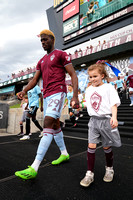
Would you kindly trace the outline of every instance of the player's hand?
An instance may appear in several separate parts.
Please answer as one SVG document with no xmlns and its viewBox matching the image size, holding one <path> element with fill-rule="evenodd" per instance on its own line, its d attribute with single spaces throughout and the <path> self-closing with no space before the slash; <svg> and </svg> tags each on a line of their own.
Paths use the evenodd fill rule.
<svg viewBox="0 0 133 200">
<path fill-rule="evenodd" d="M 23 99 L 24 94 L 25 96 L 25 91 L 22 91 L 18 93 L 17 94 L 18 99 Z"/>
<path fill-rule="evenodd" d="M 43 107 L 41 105 L 40 110 L 42 113 L 43 111 Z"/>
<path fill-rule="evenodd" d="M 73 109 L 78 109 L 79 107 L 79 101 L 77 96 L 77 98 L 73 97 L 71 100 L 70 105 L 71 105 Z"/>
</svg>

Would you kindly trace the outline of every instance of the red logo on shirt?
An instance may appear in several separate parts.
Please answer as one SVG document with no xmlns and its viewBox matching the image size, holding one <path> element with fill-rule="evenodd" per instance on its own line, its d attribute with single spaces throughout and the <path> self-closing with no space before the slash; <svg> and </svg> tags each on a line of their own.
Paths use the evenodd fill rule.
<svg viewBox="0 0 133 200">
<path fill-rule="evenodd" d="M 97 92 L 94 92 L 91 97 L 90 100 L 92 108 L 97 112 L 98 112 L 101 102 L 102 98 Z"/>
</svg>

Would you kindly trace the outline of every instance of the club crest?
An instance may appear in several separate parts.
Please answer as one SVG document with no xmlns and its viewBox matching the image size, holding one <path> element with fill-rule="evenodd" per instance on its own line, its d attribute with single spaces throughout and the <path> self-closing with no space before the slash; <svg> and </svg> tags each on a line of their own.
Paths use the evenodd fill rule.
<svg viewBox="0 0 133 200">
<path fill-rule="evenodd" d="M 54 53 L 50 58 L 51 62 L 55 57 Z"/>
<path fill-rule="evenodd" d="M 66 60 L 69 61 L 70 61 L 70 56 L 65 56 Z"/>
<path fill-rule="evenodd" d="M 102 98 L 97 92 L 94 92 L 91 97 L 90 100 L 92 108 L 97 112 L 98 112 L 101 102 Z"/>
</svg>

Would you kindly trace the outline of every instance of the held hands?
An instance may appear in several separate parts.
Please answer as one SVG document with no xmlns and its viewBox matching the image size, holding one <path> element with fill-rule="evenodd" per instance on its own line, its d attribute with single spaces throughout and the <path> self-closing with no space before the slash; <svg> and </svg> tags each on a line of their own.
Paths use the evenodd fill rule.
<svg viewBox="0 0 133 200">
<path fill-rule="evenodd" d="M 118 122 L 117 119 L 116 119 L 112 117 L 111 116 L 110 123 L 110 124 L 112 128 L 116 128 L 118 126 Z"/>
<path fill-rule="evenodd" d="M 25 91 L 22 91 L 18 93 L 17 94 L 18 99 L 23 99 L 23 96 L 26 94 Z"/>
<path fill-rule="evenodd" d="M 73 97 L 71 100 L 70 105 L 71 105 L 73 109 L 78 109 L 79 107 L 79 102 L 78 97 Z"/>
<path fill-rule="evenodd" d="M 43 107 L 41 105 L 40 110 L 42 113 L 43 111 Z"/>
</svg>

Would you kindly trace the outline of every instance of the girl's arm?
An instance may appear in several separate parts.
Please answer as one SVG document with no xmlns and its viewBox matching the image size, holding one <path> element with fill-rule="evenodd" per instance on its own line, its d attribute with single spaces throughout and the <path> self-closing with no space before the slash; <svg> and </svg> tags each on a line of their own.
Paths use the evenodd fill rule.
<svg viewBox="0 0 133 200">
<path fill-rule="evenodd" d="M 116 128 L 118 126 L 117 115 L 117 105 L 115 104 L 116 105 L 112 106 L 111 110 L 112 112 L 112 116 L 110 122 L 112 128 Z"/>
</svg>

